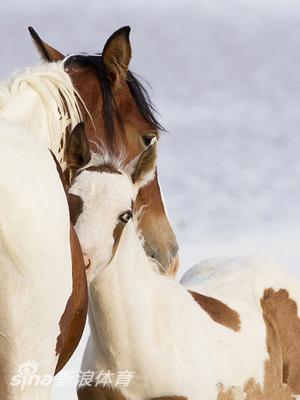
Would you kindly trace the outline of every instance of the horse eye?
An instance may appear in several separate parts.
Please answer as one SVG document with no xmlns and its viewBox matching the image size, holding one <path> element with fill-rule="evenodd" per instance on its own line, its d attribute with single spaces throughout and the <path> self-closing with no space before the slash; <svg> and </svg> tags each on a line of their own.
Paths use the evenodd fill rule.
<svg viewBox="0 0 300 400">
<path fill-rule="evenodd" d="M 125 212 L 121 214 L 120 213 L 119 219 L 118 217 L 120 223 L 124 225 L 126 225 L 131 218 L 132 218 L 133 214 L 132 210 L 129 210 Z"/>
<path fill-rule="evenodd" d="M 145 146 L 148 147 L 150 144 L 152 140 L 155 136 L 156 135 L 144 135 L 146 136 L 142 136 L 142 139 Z"/>
</svg>

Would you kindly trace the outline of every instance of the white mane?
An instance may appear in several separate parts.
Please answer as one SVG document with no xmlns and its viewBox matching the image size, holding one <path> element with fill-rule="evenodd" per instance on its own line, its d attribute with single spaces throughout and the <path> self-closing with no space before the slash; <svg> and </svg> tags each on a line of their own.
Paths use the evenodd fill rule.
<svg viewBox="0 0 300 400">
<path fill-rule="evenodd" d="M 20 94 L 25 90 L 32 89 L 35 93 L 39 95 L 42 104 L 46 112 L 50 144 L 52 149 L 58 149 L 59 147 L 61 138 L 64 134 L 66 127 L 70 125 L 70 128 L 73 129 L 77 123 L 82 120 L 81 112 L 78 104 L 78 100 L 83 104 L 82 100 L 74 88 L 71 79 L 64 70 L 63 63 L 46 63 L 34 67 L 28 68 L 22 73 L 13 75 L 7 80 L 0 84 L 0 113 L 2 112 L 7 103 Z M 36 114 L 36 118 L 40 117 Z"/>
</svg>

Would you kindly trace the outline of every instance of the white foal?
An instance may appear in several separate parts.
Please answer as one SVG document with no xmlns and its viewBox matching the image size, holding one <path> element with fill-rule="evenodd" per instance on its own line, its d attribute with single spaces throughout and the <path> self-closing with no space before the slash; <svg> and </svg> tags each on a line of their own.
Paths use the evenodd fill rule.
<svg viewBox="0 0 300 400">
<path fill-rule="evenodd" d="M 49 149 L 59 158 L 60 149 L 64 146 L 66 129 L 75 126 L 80 119 L 80 112 L 71 82 L 62 65 L 48 64 L 33 68 L 2 83 L 0 87 L 0 208 L 1 212 L 0 233 L 0 398 L 4 400 L 50 400 L 51 388 L 49 380 L 54 374 L 59 360 L 63 357 L 59 369 L 69 357 L 73 344 L 69 344 L 68 328 L 72 326 L 75 306 L 80 317 L 84 319 L 84 275 L 81 251 L 71 227 L 67 200 L 57 166 Z M 28 361 L 37 368 L 36 375 L 48 375 L 48 384 L 26 384 L 23 388 L 18 379 L 12 380 L 13 375 L 31 370 Z M 77 294 L 78 283 L 74 281 L 80 276 L 83 278 L 80 284 L 83 293 Z M 81 336 L 73 327 L 72 337 Z M 68 354 L 62 354 L 66 347 Z M 74 272 L 76 266 L 77 278 Z M 72 297 L 76 293 L 77 298 Z"/>
<path fill-rule="evenodd" d="M 274 388 L 282 383 L 288 383 L 295 393 L 300 393 L 300 363 L 299 359 L 300 327 L 295 299 L 299 300 L 299 285 L 293 284 L 280 272 L 271 268 L 266 270 L 263 265 L 255 264 L 250 260 L 244 270 L 229 267 L 218 272 L 217 268 L 211 267 L 214 274 L 208 269 L 206 274 L 195 271 L 184 282 L 188 288 L 198 292 L 189 292 L 184 286 L 158 274 L 154 263 L 146 256 L 133 214 L 133 203 L 139 188 L 148 183 L 155 171 L 156 155 L 156 143 L 152 143 L 128 169 L 122 169 L 118 164 L 93 154 L 91 161 L 84 167 L 72 172 L 73 182 L 70 191 L 76 204 L 72 211 L 76 230 L 89 265 L 89 318 L 91 333 L 85 352 L 82 364 L 83 371 L 109 371 L 115 372 L 111 387 L 120 390 L 127 400 L 148 399 L 164 396 L 183 396 L 191 400 L 215 400 L 218 393 L 217 384 L 242 386 L 251 378 Z M 134 376 L 128 387 L 118 386 L 117 371 L 134 371 Z M 79 388 L 79 399 L 89 399 L 90 388 Z M 105 397 L 95 391 L 93 399 L 104 399 Z M 215 285 L 213 277 L 219 273 L 222 277 Z"/>
</svg>

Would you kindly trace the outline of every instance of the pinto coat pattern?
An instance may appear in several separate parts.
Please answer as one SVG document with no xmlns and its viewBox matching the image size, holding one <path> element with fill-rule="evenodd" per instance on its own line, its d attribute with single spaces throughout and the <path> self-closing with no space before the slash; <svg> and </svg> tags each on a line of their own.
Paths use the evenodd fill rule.
<svg viewBox="0 0 300 400">
<path fill-rule="evenodd" d="M 83 203 L 82 212 L 78 217 L 75 227 L 86 255 L 89 259 L 92 273 L 89 286 L 91 335 L 83 358 L 82 369 L 95 371 L 108 370 L 114 371 L 123 370 L 135 371 L 134 377 L 127 388 L 118 388 L 126 399 L 148 399 L 166 396 L 182 396 L 192 400 L 215 400 L 218 395 L 218 385 L 243 387 L 250 378 L 262 385 L 281 385 L 286 381 L 294 382 L 300 371 L 298 365 L 294 365 L 291 355 L 282 355 L 286 346 L 281 346 L 277 352 L 282 358 L 274 358 L 269 351 L 272 347 L 265 320 L 272 315 L 274 328 L 281 335 L 287 335 L 283 319 L 286 308 L 276 304 L 284 298 L 294 325 L 298 319 L 297 306 L 299 302 L 299 284 L 285 275 L 279 267 L 269 261 L 249 258 L 207 261 L 191 269 L 184 275 L 180 284 L 164 276 L 158 274 L 152 261 L 146 254 L 135 222 L 127 218 L 115 244 L 114 231 L 124 213 L 129 213 L 137 192 L 131 172 L 120 169 L 118 174 L 112 173 L 101 164 L 101 158 L 93 155 L 90 161 L 75 178 L 70 190 L 72 194 L 80 197 Z M 268 372 L 268 365 L 284 373 L 271 376 Z M 96 217 L 104 223 L 100 234 L 94 221 Z M 283 343 L 289 343 L 288 350 L 293 348 L 290 334 Z M 149 175 L 149 163 L 145 163 L 144 175 Z M 298 389 L 295 385 L 293 389 L 297 394 Z M 137 161 L 137 166 L 144 164 Z M 92 164 L 99 168 L 91 168 Z"/>
</svg>

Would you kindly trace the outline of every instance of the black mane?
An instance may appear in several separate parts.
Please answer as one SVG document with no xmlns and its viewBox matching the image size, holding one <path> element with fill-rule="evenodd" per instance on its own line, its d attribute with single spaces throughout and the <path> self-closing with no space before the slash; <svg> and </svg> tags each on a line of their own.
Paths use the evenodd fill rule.
<svg viewBox="0 0 300 400">
<path fill-rule="evenodd" d="M 109 145 L 114 146 L 115 131 L 114 116 L 121 130 L 123 139 L 126 140 L 124 124 L 116 104 L 111 88 L 110 82 L 107 76 L 106 69 L 101 54 L 91 55 L 81 54 L 68 57 L 65 62 L 66 67 L 71 64 L 78 64 L 82 65 L 91 64 L 95 66 L 102 91 L 103 99 L 103 113 L 105 132 L 106 137 Z M 146 121 L 154 129 L 160 131 L 166 131 L 158 121 L 155 116 L 156 110 L 145 87 L 142 84 L 132 72 L 128 71 L 126 80 L 131 93 L 141 114 Z"/>
</svg>

